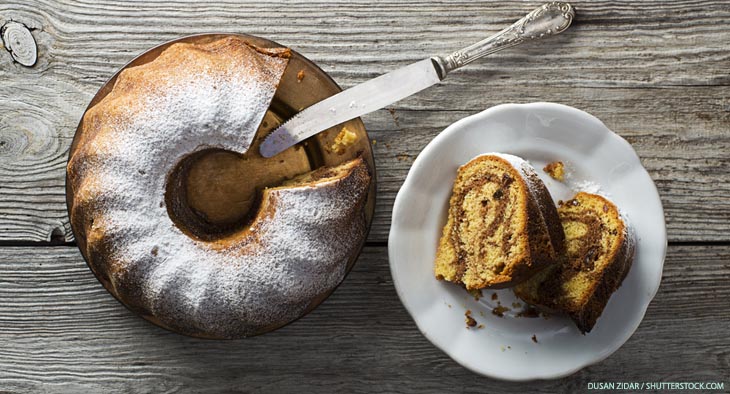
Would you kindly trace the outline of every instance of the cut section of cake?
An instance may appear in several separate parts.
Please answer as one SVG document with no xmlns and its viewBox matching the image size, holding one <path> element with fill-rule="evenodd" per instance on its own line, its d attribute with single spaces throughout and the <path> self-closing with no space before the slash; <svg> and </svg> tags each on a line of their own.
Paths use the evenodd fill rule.
<svg viewBox="0 0 730 394">
<path fill-rule="evenodd" d="M 575 323 L 582 333 L 590 332 L 604 309 L 610 297 L 619 287 L 630 269 L 634 254 L 634 243 L 633 234 L 614 204 L 602 196 L 580 191 L 574 198 L 561 204 L 558 210 L 566 238 L 566 249 L 567 257 L 562 264 L 551 267 L 539 273 L 529 280 L 515 287 L 515 293 L 526 302 L 547 309 L 567 313 Z"/>
<path fill-rule="evenodd" d="M 537 272 L 557 262 L 564 253 L 564 235 L 553 200 L 532 166 L 521 158 L 512 155 L 492 153 L 479 156 L 459 168 L 452 192 L 447 220 L 438 247 L 434 271 L 436 278 L 463 285 L 467 290 L 487 288 L 505 288 L 525 280 Z"/>
</svg>

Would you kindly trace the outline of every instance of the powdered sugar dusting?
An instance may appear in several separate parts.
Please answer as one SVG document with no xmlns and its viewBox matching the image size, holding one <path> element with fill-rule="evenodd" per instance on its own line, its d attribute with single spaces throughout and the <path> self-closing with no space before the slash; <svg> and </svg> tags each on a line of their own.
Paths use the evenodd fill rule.
<svg viewBox="0 0 730 394">
<path fill-rule="evenodd" d="M 593 194 L 597 194 L 608 198 L 608 193 L 602 188 L 600 184 L 586 180 L 582 180 L 584 181 L 571 182 L 570 187 L 575 192 L 579 192 L 581 191 Z"/>
<path fill-rule="evenodd" d="M 80 167 L 76 194 L 92 200 L 97 220 L 87 228 L 87 234 L 102 228 L 104 238 L 114 238 L 108 260 L 121 268 L 110 273 L 110 281 L 119 292 L 129 291 L 138 296 L 143 307 L 171 328 L 220 337 L 234 337 L 255 334 L 263 328 L 279 326 L 297 318 L 314 298 L 331 290 L 343 279 L 348 257 L 365 234 L 365 221 L 352 220 L 353 212 L 367 189 L 344 178 L 336 187 L 297 187 L 270 191 L 275 210 L 272 218 L 254 228 L 238 242 L 226 248 L 215 248 L 209 243 L 188 237 L 172 222 L 164 205 L 165 179 L 181 159 L 193 152 L 213 147 L 244 153 L 251 144 L 287 63 L 286 59 L 262 54 L 244 46 L 236 53 L 198 58 L 181 54 L 179 64 L 167 65 L 164 72 L 155 69 L 156 61 L 140 67 L 155 78 L 154 84 L 129 88 L 140 98 L 129 108 L 115 109 L 115 116 L 105 117 L 109 122 L 77 152 L 74 162 L 94 162 Z M 111 106 L 115 99 L 130 99 L 124 90 L 116 95 L 116 88 L 103 102 Z M 183 54 L 186 49 L 185 44 L 174 48 Z M 97 111 L 112 111 L 101 106 Z"/>
</svg>

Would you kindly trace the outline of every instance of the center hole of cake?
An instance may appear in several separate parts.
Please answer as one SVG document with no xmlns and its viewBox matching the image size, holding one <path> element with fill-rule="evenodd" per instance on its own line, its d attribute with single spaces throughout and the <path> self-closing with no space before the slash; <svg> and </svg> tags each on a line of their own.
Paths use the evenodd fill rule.
<svg viewBox="0 0 730 394">
<path fill-rule="evenodd" d="M 191 163 L 185 184 L 187 201 L 192 211 L 210 224 L 222 227 L 229 227 L 241 222 L 248 214 L 256 199 L 256 185 L 251 183 L 252 177 L 246 177 L 245 159 L 241 156 L 231 152 L 214 150 L 201 155 Z"/>
<path fill-rule="evenodd" d="M 265 159 L 258 154 L 258 140 L 244 155 L 222 149 L 207 149 L 192 154 L 183 159 L 168 176 L 165 197 L 168 213 L 175 224 L 187 234 L 203 240 L 215 240 L 245 228 L 257 213 L 262 190 L 267 187 L 277 186 L 287 179 L 299 174 L 310 171 L 310 164 L 303 150 L 287 152 L 270 159 Z"/>
<path fill-rule="evenodd" d="M 257 196 L 256 177 L 247 176 L 246 158 L 236 153 L 218 149 L 208 149 L 190 155 L 181 161 L 175 169 L 169 174 L 165 197 L 168 211 L 175 224 L 185 232 L 205 240 L 214 239 L 240 229 L 249 221 Z"/>
</svg>

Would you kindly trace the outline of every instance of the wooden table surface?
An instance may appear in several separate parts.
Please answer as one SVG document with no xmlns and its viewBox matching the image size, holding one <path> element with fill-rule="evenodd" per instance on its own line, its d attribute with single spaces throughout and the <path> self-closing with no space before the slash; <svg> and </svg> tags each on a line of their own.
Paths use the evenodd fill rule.
<svg viewBox="0 0 730 394">
<path fill-rule="evenodd" d="M 249 0 L 184 1 L 42 0 L 5 0 L 0 3 L 0 26 L 12 20 L 24 24 L 37 42 L 38 62 L 31 68 L 14 62 L 9 52 L 0 49 L 0 393 L 193 392 L 585 392 L 590 381 L 724 381 L 730 391 L 730 199 L 730 2 L 722 0 L 574 1 L 578 16 L 568 32 L 538 45 L 502 52 L 468 67 L 433 88 L 363 118 L 373 140 L 378 172 L 377 212 L 368 243 L 352 273 L 328 300 L 306 317 L 276 332 L 245 340 L 222 342 L 191 339 L 164 331 L 131 314 L 104 290 L 84 263 L 71 236 L 64 198 L 64 177 L 68 148 L 81 114 L 95 92 L 114 71 L 145 49 L 179 36 L 207 32 L 242 32 L 266 37 L 295 49 L 318 64 L 345 88 L 433 54 L 448 53 L 502 28 L 539 4 L 533 1 L 317 1 L 265 2 Z M 393 200 L 414 158 L 433 137 L 453 122 L 499 103 L 555 101 L 593 113 L 633 145 L 658 187 L 664 206 L 670 242 L 661 287 L 636 333 L 621 349 L 604 361 L 563 379 L 525 384 L 503 382 L 474 375 L 431 345 L 418 331 L 397 297 L 388 268 L 387 241 Z"/>
</svg>

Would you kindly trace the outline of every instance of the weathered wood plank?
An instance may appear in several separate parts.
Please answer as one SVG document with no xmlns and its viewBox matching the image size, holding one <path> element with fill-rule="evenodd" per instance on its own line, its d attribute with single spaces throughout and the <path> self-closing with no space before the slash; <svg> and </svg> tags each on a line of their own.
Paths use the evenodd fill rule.
<svg viewBox="0 0 730 394">
<path fill-rule="evenodd" d="M 375 139 L 380 182 L 378 209 L 370 240 L 380 242 L 387 240 L 392 202 L 412 159 L 431 138 L 453 121 L 503 102 L 557 101 L 589 111 L 633 143 L 660 189 L 667 214 L 670 241 L 730 241 L 730 201 L 727 196 L 730 132 L 730 101 L 727 97 L 730 31 L 725 22 L 730 15 L 726 2 L 685 0 L 641 2 L 575 1 L 579 16 L 573 29 L 549 43 L 501 53 L 475 64 L 446 80 L 443 84 L 394 105 L 399 124 L 384 110 L 363 118 Z M 9 53 L 0 52 L 0 240 L 42 241 L 71 239 L 65 209 L 63 184 L 65 157 L 75 127 L 88 100 L 111 73 L 142 50 L 180 35 L 212 31 L 244 32 L 266 36 L 296 49 L 317 62 L 346 87 L 422 57 L 455 49 L 505 25 L 538 3 L 495 2 L 445 2 L 415 3 L 410 1 L 366 2 L 307 2 L 265 3 L 246 1 L 202 3 L 193 1 L 137 3 L 15 0 L 0 3 L 0 24 L 12 19 L 29 25 L 38 44 L 39 60 L 32 69 L 13 63 Z"/>
<path fill-rule="evenodd" d="M 392 1 L 375 4 L 368 2 L 285 2 L 263 3 L 248 1 L 201 3 L 192 1 L 160 2 L 121 5 L 110 0 L 94 2 L 58 1 L 46 2 L 32 1 L 9 1 L 0 8 L 4 19 L 27 19 L 34 27 L 53 33 L 52 45 L 46 45 L 46 66 L 37 69 L 52 72 L 73 71 L 73 75 L 90 77 L 100 83 L 115 69 L 135 54 L 166 39 L 213 30 L 262 34 L 296 48 L 336 73 L 347 72 L 344 76 L 374 76 L 388 66 L 422 58 L 435 52 L 446 52 L 482 38 L 486 33 L 500 29 L 540 2 L 514 3 L 493 1 L 479 2 L 432 2 Z M 493 71 L 512 76 L 525 71 L 563 80 L 622 85 L 646 86 L 727 84 L 728 78 L 722 67 L 728 58 L 721 38 L 729 33 L 718 23 L 728 16 L 730 11 L 723 1 L 649 1 L 638 3 L 618 3 L 610 1 L 574 1 L 578 14 L 575 26 L 566 34 L 553 39 L 553 45 L 534 44 L 529 50 L 496 54 L 491 61 L 471 66 L 473 72 Z M 60 70 L 52 68 L 49 59 L 75 59 Z"/>
<path fill-rule="evenodd" d="M 308 316 L 274 333 L 238 341 L 214 341 L 193 339 L 166 332 L 132 315 L 105 291 L 90 272 L 74 247 L 32 248 L 0 248 L 0 368 L 0 388 L 10 392 L 387 392 L 399 393 L 476 392 L 525 392 L 525 384 L 506 383 L 479 377 L 456 364 L 422 337 L 395 294 L 388 267 L 386 247 L 368 247 L 347 279 L 328 300 Z M 730 246 L 670 246 L 663 283 L 641 326 L 629 342 L 607 360 L 563 380 L 530 383 L 530 392 L 585 392 L 589 381 L 726 381 L 730 367 L 730 313 L 717 302 L 730 297 L 726 279 L 730 273 Z"/>
</svg>

